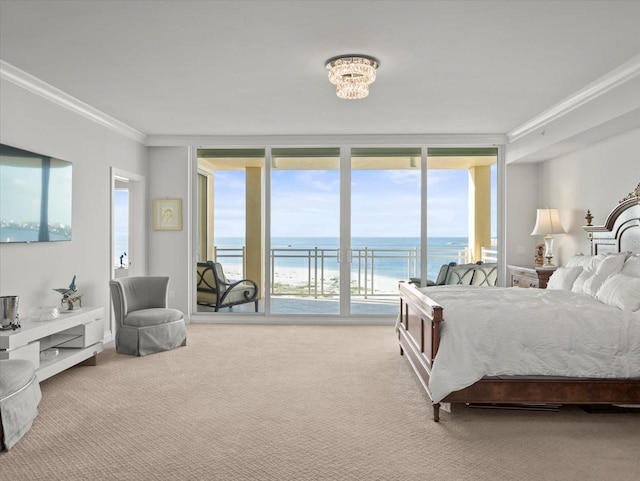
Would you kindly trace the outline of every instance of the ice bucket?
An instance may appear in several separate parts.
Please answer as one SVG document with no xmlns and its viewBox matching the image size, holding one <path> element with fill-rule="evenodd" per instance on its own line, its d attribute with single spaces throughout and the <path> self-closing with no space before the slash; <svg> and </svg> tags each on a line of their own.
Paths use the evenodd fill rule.
<svg viewBox="0 0 640 481">
<path fill-rule="evenodd" d="M 12 327 L 18 323 L 18 296 L 0 296 L 0 326 L 4 329 Z"/>
</svg>

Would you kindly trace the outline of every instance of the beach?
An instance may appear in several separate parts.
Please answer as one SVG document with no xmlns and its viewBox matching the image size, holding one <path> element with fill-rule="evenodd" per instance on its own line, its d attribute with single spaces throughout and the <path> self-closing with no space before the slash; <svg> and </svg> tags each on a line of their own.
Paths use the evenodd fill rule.
<svg viewBox="0 0 640 481">
<path fill-rule="evenodd" d="M 310 280 L 308 269 L 300 267 L 277 267 L 272 278 L 275 293 L 290 293 L 303 294 L 310 281 L 312 289 L 316 283 L 313 271 Z M 402 279 L 376 274 L 374 278 L 374 294 L 390 294 L 398 292 L 398 281 L 408 281 L 408 279 Z M 339 294 L 339 271 L 326 268 L 321 278 L 319 272 L 317 284 L 319 291 L 322 283 L 326 294 Z M 223 266 L 227 280 L 240 280 L 242 276 L 242 269 L 240 264 L 223 264 Z M 358 280 L 354 272 L 351 284 L 353 292 L 357 293 Z M 368 275 L 367 292 L 371 294 L 371 276 Z M 365 283 L 362 275 L 360 282 L 361 293 L 364 293 Z"/>
</svg>

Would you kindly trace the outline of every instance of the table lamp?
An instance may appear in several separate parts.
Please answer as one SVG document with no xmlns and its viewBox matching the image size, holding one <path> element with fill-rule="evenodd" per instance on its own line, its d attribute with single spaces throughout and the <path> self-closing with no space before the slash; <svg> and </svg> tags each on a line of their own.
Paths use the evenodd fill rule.
<svg viewBox="0 0 640 481">
<path fill-rule="evenodd" d="M 561 223 L 557 209 L 553 208 L 546 208 L 542 209 L 537 209 L 537 216 L 536 223 L 531 235 L 544 235 L 545 247 L 545 255 L 546 261 L 543 267 L 555 267 L 551 261 L 553 257 L 553 238 L 552 234 L 561 234 L 566 232 Z"/>
</svg>

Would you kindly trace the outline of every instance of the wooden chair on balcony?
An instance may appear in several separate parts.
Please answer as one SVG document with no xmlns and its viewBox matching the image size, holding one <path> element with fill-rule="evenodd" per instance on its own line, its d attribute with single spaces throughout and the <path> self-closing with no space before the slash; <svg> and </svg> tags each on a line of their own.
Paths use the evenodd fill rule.
<svg viewBox="0 0 640 481">
<path fill-rule="evenodd" d="M 214 308 L 215 312 L 228 307 L 231 311 L 233 306 L 253 302 L 255 305 L 255 312 L 258 312 L 258 289 L 255 281 L 248 279 L 242 279 L 238 281 L 231 281 L 226 278 L 221 264 L 213 261 L 197 263 L 197 304 Z"/>
</svg>

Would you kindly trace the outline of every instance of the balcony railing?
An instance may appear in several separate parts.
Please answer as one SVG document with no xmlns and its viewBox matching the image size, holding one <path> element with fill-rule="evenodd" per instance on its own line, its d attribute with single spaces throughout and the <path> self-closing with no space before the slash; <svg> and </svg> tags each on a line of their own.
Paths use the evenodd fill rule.
<svg viewBox="0 0 640 481">
<path fill-rule="evenodd" d="M 270 259 L 271 274 L 270 291 L 271 296 L 301 296 L 319 298 L 339 295 L 339 250 L 334 248 L 313 248 L 271 248 Z M 371 248 L 366 247 L 351 249 L 351 295 L 355 297 L 397 295 L 397 281 L 419 276 L 420 262 L 420 252 L 418 247 L 406 249 Z M 470 254 L 467 246 L 459 246 L 454 248 L 433 248 L 428 250 L 428 278 L 434 279 L 441 265 L 450 262 L 464 263 L 469 262 Z M 222 263 L 229 278 L 246 277 L 244 247 L 215 247 L 214 252 L 214 260 Z M 498 251 L 482 248 L 482 262 L 496 262 Z"/>
</svg>

